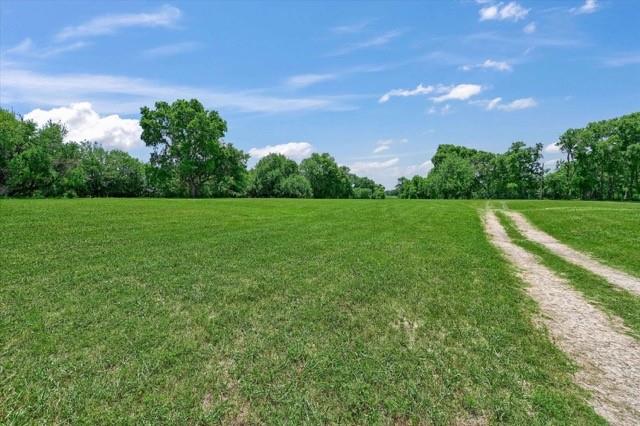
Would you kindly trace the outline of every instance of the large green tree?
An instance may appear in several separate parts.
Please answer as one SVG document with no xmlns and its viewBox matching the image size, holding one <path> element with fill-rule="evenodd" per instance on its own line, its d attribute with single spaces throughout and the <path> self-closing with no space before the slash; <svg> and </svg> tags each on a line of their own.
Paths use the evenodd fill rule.
<svg viewBox="0 0 640 426">
<path fill-rule="evenodd" d="M 196 99 L 190 100 L 177 100 L 173 103 L 157 102 L 154 109 L 146 107 L 141 108 L 140 124 L 143 130 L 142 139 L 148 147 L 153 149 L 150 160 L 152 166 L 157 169 L 154 177 L 160 181 L 174 179 L 178 182 L 174 187 L 181 190 L 182 194 L 194 197 L 205 195 L 234 195 L 240 188 L 248 156 L 222 141 L 227 129 L 227 124 L 216 111 L 209 111 Z"/>
<path fill-rule="evenodd" d="M 334 158 L 327 153 L 320 154 L 314 153 L 308 158 L 302 161 L 300 168 L 301 174 L 307 178 L 311 185 L 314 198 L 349 198 L 352 194 L 352 187 L 349 178 L 347 169 L 338 166 Z"/>
<path fill-rule="evenodd" d="M 28 196 L 38 195 L 45 196 L 57 195 L 60 190 L 59 178 L 62 170 L 56 168 L 56 160 L 61 152 L 65 152 L 63 140 L 66 133 L 64 127 L 58 124 L 49 122 L 39 129 L 31 122 L 3 113 L 0 133 L 2 150 L 2 158 L 0 166 L 2 170 L 2 181 L 0 187 L 6 186 L 6 192 L 11 195 Z"/>
</svg>

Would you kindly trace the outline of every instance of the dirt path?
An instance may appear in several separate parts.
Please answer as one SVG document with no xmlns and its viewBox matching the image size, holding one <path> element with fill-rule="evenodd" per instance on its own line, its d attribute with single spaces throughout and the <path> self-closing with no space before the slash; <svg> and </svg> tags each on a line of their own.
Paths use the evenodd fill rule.
<svg viewBox="0 0 640 426">
<path fill-rule="evenodd" d="M 596 260 L 560 242 L 548 234 L 534 227 L 522 214 L 511 211 L 504 211 L 513 221 L 521 233 L 528 239 L 544 246 L 555 254 L 570 262 L 579 266 L 605 279 L 612 284 L 625 289 L 637 295 L 640 295 L 640 279 L 617 269 L 607 266 Z"/>
<path fill-rule="evenodd" d="M 592 392 L 591 404 L 597 413 L 613 424 L 627 425 L 640 424 L 640 343 L 626 333 L 620 320 L 611 320 L 599 310 L 590 304 L 564 280 L 540 263 L 535 256 L 513 243 L 493 212 L 488 210 L 485 217 L 485 229 L 491 241 L 520 272 L 521 278 L 528 284 L 527 292 L 538 304 L 543 315 L 543 319 L 556 345 L 578 364 L 580 368 L 575 377 L 577 383 Z"/>
</svg>

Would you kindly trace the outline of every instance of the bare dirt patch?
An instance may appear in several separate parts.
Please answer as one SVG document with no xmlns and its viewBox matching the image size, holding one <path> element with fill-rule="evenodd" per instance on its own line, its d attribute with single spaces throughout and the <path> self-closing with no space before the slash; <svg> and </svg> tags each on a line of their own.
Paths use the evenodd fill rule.
<svg viewBox="0 0 640 426">
<path fill-rule="evenodd" d="M 590 304 L 563 279 L 541 264 L 536 257 L 511 241 L 492 210 L 485 214 L 485 229 L 491 241 L 519 271 L 522 279 L 528 284 L 527 292 L 539 305 L 543 316 L 543 320 L 556 345 L 578 364 L 580 368 L 575 377 L 577 383 L 592 392 L 591 404 L 597 413 L 613 424 L 640 424 L 640 343 L 628 335 L 620 321 L 612 321 L 602 312 Z"/>
<path fill-rule="evenodd" d="M 521 233 L 528 239 L 544 246 L 555 254 L 570 262 L 583 268 L 605 279 L 612 284 L 625 289 L 635 294 L 640 295 L 640 279 L 617 269 L 605 265 L 589 256 L 574 249 L 562 243 L 553 237 L 533 226 L 522 214 L 511 211 L 504 211 L 511 218 Z"/>
</svg>

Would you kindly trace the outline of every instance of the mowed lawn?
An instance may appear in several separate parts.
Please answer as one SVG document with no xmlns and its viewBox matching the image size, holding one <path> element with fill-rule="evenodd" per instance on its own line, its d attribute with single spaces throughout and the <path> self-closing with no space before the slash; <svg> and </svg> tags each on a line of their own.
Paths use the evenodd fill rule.
<svg viewBox="0 0 640 426">
<path fill-rule="evenodd" d="M 570 382 L 574 368 L 536 324 L 537 306 L 527 298 L 513 271 L 486 239 L 478 212 L 485 202 L 396 200 L 165 200 L 84 199 L 78 200 L 0 200 L 0 423 L 328 423 L 435 423 L 590 424 L 602 422 L 584 400 L 588 395 Z"/>
<path fill-rule="evenodd" d="M 640 277 L 640 203 L 600 202 L 568 201 L 527 201 L 517 200 L 504 203 L 510 208 L 521 212 L 535 225 L 568 245 L 591 254 L 609 265 L 622 269 Z"/>
</svg>

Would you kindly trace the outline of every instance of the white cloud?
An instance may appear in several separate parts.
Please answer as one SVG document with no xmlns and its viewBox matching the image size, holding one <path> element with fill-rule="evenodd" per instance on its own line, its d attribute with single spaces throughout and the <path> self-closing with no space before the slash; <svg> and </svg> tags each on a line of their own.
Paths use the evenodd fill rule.
<svg viewBox="0 0 640 426">
<path fill-rule="evenodd" d="M 544 167 L 545 171 L 550 171 L 552 172 L 557 170 L 559 161 L 557 160 L 549 160 L 545 162 L 544 161 L 543 169 Z"/>
<path fill-rule="evenodd" d="M 376 146 L 373 151 L 374 154 L 380 153 L 390 149 L 391 145 L 408 143 L 408 140 L 404 138 L 399 140 L 391 139 L 383 139 L 379 140 L 376 142 Z"/>
<path fill-rule="evenodd" d="M 532 108 L 537 106 L 537 102 L 532 98 L 520 98 L 522 99 L 517 99 L 507 104 L 497 106 L 498 109 L 506 111 L 512 111 L 525 109 Z"/>
<path fill-rule="evenodd" d="M 483 89 L 482 85 L 470 84 L 461 84 L 453 86 L 437 85 L 439 86 L 425 86 L 420 84 L 414 89 L 394 89 L 384 94 L 378 101 L 380 103 L 386 103 L 393 97 L 406 97 L 420 95 L 437 94 L 441 95 L 430 98 L 433 102 L 439 103 L 449 100 L 465 100 L 480 93 Z"/>
<path fill-rule="evenodd" d="M 349 166 L 349 167 L 353 173 L 360 175 L 365 175 L 380 171 L 397 165 L 399 161 L 399 157 L 395 157 L 385 161 L 358 162 L 356 162 Z"/>
<path fill-rule="evenodd" d="M 553 143 L 548 145 L 544 148 L 544 152 L 549 153 L 558 153 L 561 151 L 559 146 L 555 143 Z"/>
<path fill-rule="evenodd" d="M 443 102 L 449 100 L 466 100 L 478 94 L 482 91 L 482 86 L 474 84 L 460 84 L 455 86 L 444 88 L 445 92 L 443 95 L 432 98 L 433 101 L 438 103 Z"/>
<path fill-rule="evenodd" d="M 426 176 L 429 171 L 433 168 L 433 163 L 429 160 L 425 162 L 417 165 L 410 165 L 405 168 L 405 173 L 403 173 L 403 176 L 410 177 L 417 175 Z"/>
<path fill-rule="evenodd" d="M 385 186 L 387 188 L 392 188 L 396 185 L 398 178 L 403 176 L 410 177 L 417 175 L 425 176 L 433 167 L 431 161 L 427 161 L 417 164 L 402 165 L 399 160 L 402 155 L 390 156 L 387 160 L 359 161 L 348 165 L 352 172 L 361 176 L 366 176 Z M 415 153 L 411 156 L 424 155 L 424 153 Z"/>
<path fill-rule="evenodd" d="M 259 148 L 251 148 L 249 151 L 250 156 L 255 159 L 260 159 L 272 153 L 282 154 L 291 159 L 299 161 L 309 156 L 314 150 L 313 146 L 307 142 L 289 142 L 289 143 L 274 145 L 269 145 Z"/>
<path fill-rule="evenodd" d="M 486 59 L 480 66 L 481 68 L 498 70 L 499 71 L 511 71 L 512 69 L 511 65 L 508 63 L 504 61 L 495 61 L 490 59 Z"/>
<path fill-rule="evenodd" d="M 92 107 L 89 102 L 72 103 L 69 107 L 61 107 L 48 110 L 36 109 L 25 115 L 25 119 L 32 120 L 41 126 L 49 121 L 58 122 L 64 125 L 68 131 L 64 141 L 74 141 L 78 142 L 85 141 L 97 142 L 107 149 L 113 149 L 130 150 L 144 145 L 140 138 L 142 130 L 137 119 L 124 119 L 117 115 L 100 116 Z"/>
<path fill-rule="evenodd" d="M 479 64 L 473 65 L 465 65 L 460 68 L 465 71 L 469 71 L 475 68 L 479 68 L 500 71 L 504 72 L 505 71 L 512 71 L 512 66 L 508 62 L 504 61 L 497 61 L 490 59 L 488 59 L 483 62 Z"/>
<path fill-rule="evenodd" d="M 584 4 L 579 7 L 570 9 L 572 10 L 570 11 L 575 14 L 590 14 L 596 12 L 599 7 L 598 1 L 596 0 L 585 0 Z"/>
<path fill-rule="evenodd" d="M 147 13 L 106 15 L 97 17 L 77 26 L 70 26 L 65 28 L 56 35 L 56 39 L 60 41 L 73 38 L 87 37 L 112 34 L 122 28 L 133 27 L 170 27 L 174 25 L 181 16 L 181 12 L 178 8 L 168 5 L 164 5 L 155 12 Z"/>
<path fill-rule="evenodd" d="M 424 95 L 432 93 L 436 89 L 432 86 L 424 86 L 420 84 L 414 89 L 394 89 L 384 94 L 378 101 L 380 103 L 385 103 L 389 101 L 391 97 L 406 97 L 420 95 Z"/>
<path fill-rule="evenodd" d="M 327 73 L 325 74 L 304 74 L 292 76 L 287 79 L 285 83 L 288 86 L 292 88 L 302 88 L 306 87 L 326 81 L 335 80 L 339 76 L 336 74 Z"/>
<path fill-rule="evenodd" d="M 516 22 L 526 17 L 529 12 L 529 9 L 525 9 L 516 2 L 513 1 L 505 5 L 502 3 L 481 8 L 479 11 L 480 21 L 491 20 L 510 20 Z"/>
<path fill-rule="evenodd" d="M 483 106 L 487 110 L 496 110 L 507 111 L 507 112 L 525 109 L 532 108 L 537 106 L 537 102 L 532 97 L 517 99 L 508 103 L 503 103 L 501 97 L 496 97 L 496 98 L 489 100 L 470 101 L 471 104 L 477 104 Z"/>
<path fill-rule="evenodd" d="M 488 6 L 480 9 L 479 11 L 480 19 L 481 21 L 488 20 L 497 19 L 499 8 L 498 6 L 494 5 L 490 6 Z"/>
<path fill-rule="evenodd" d="M 530 23 L 524 26 L 523 28 L 523 32 L 527 34 L 532 34 L 536 31 L 537 27 L 535 22 L 530 22 Z"/>
<path fill-rule="evenodd" d="M 141 53 L 148 58 L 152 58 L 172 56 L 180 54 L 194 51 L 201 47 L 200 43 L 194 42 L 182 42 L 176 43 L 168 44 L 145 50 Z"/>
<path fill-rule="evenodd" d="M 171 101 L 180 98 L 198 98 L 208 107 L 234 110 L 245 112 L 278 113 L 311 110 L 343 110 L 349 107 L 341 103 L 340 97 L 308 97 L 285 98 L 249 92 L 220 92 L 200 87 L 167 85 L 144 79 L 98 74 L 42 74 L 9 66 L 4 62 L 0 62 L 0 97 L 4 103 L 24 103 L 51 106 L 64 105 L 91 98 L 95 110 L 122 113 L 137 113 L 142 105 L 151 105 L 158 100 Z"/>
<path fill-rule="evenodd" d="M 502 98 L 500 97 L 496 97 L 488 102 L 486 106 L 487 111 L 488 110 L 492 110 L 499 106 L 499 105 L 502 100 Z"/>
<path fill-rule="evenodd" d="M 404 31 L 400 30 L 393 30 L 360 42 L 348 45 L 331 53 L 330 56 L 338 56 L 343 55 L 359 50 L 374 47 L 379 47 L 387 44 L 404 33 Z"/>
<path fill-rule="evenodd" d="M 379 145 L 381 146 L 377 146 L 373 151 L 374 154 L 383 152 L 391 148 L 390 147 L 389 145 Z"/>
</svg>

